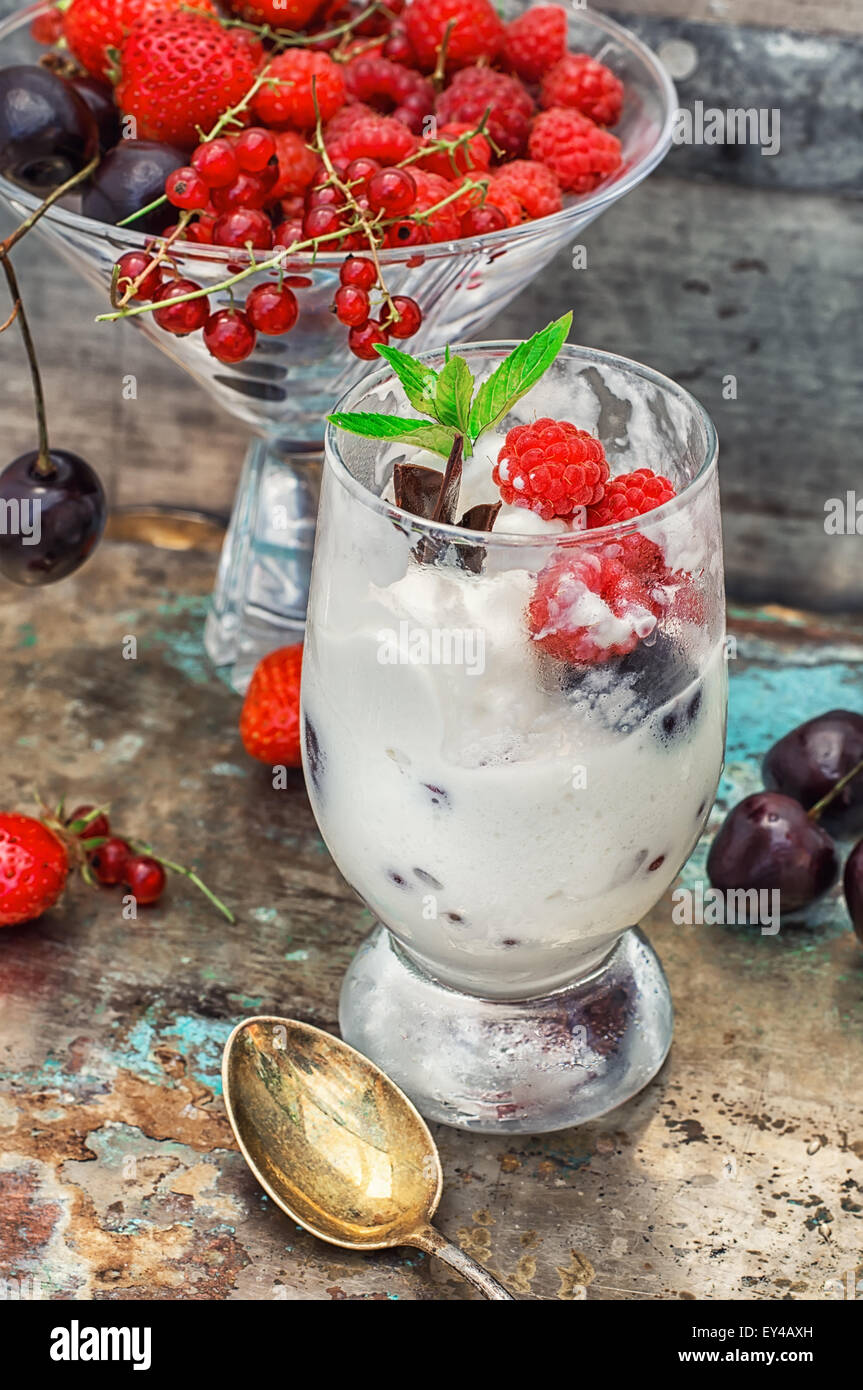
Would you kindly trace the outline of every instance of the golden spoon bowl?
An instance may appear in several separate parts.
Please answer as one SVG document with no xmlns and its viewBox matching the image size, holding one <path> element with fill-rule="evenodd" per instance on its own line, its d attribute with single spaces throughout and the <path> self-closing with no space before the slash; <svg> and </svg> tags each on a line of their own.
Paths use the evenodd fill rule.
<svg viewBox="0 0 863 1390">
<path fill-rule="evenodd" d="M 350 1249 L 373 1250 L 410 1244 L 437 1256 L 463 1275 L 489 1299 L 512 1300 L 512 1296 L 483 1268 L 430 1226 L 442 1192 L 442 1168 L 431 1132 L 411 1102 L 379 1068 L 342 1041 L 321 1030 L 295 1020 L 262 1016 L 246 1020 L 234 1029 L 225 1046 L 222 1071 L 227 1115 L 242 1153 L 261 1186 L 286 1214 L 322 1240 Z"/>
</svg>

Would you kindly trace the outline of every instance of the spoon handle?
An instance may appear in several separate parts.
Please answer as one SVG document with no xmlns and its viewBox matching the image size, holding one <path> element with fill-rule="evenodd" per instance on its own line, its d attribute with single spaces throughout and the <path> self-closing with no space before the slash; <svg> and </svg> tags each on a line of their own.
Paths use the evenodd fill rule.
<svg viewBox="0 0 863 1390">
<path fill-rule="evenodd" d="M 487 1300 L 515 1301 L 513 1297 L 484 1267 L 453 1243 L 445 1238 L 431 1224 L 416 1229 L 405 1241 L 435 1256 L 454 1269 L 480 1291 Z"/>
</svg>

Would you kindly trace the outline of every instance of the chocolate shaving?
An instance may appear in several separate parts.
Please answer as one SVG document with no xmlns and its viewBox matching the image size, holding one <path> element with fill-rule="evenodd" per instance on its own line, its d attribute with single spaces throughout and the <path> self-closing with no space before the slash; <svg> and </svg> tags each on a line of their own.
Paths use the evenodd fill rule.
<svg viewBox="0 0 863 1390">
<path fill-rule="evenodd" d="M 444 473 L 439 496 L 432 520 L 454 525 L 461 482 L 464 445 L 463 436 L 457 434 L 449 455 Z"/>
<path fill-rule="evenodd" d="M 466 511 L 458 522 L 459 526 L 469 530 L 491 532 L 502 504 L 498 503 L 480 503 Z M 457 560 L 462 567 L 476 574 L 481 573 L 486 553 L 486 547 L 482 544 L 456 545 Z"/>
<path fill-rule="evenodd" d="M 393 472 L 394 499 L 398 507 L 424 519 L 432 519 L 440 496 L 442 475 L 440 471 L 417 464 L 405 463 L 396 463 Z"/>
</svg>

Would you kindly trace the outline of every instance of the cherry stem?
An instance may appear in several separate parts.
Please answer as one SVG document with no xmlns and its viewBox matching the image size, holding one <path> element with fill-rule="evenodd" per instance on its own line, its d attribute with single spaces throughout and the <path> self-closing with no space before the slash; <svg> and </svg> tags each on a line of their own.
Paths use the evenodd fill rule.
<svg viewBox="0 0 863 1390">
<path fill-rule="evenodd" d="M 843 775 L 825 795 L 809 809 L 807 815 L 810 820 L 817 821 L 822 813 L 832 802 L 839 793 L 854 779 L 863 772 L 863 760 L 860 760 L 850 771 Z"/>
<path fill-rule="evenodd" d="M 142 841 L 130 840 L 128 842 L 137 852 L 146 854 L 155 859 L 164 867 L 182 875 L 195 885 L 214 906 L 225 916 L 229 923 L 234 924 L 236 920 L 235 916 L 227 906 L 207 887 L 194 870 L 176 863 L 165 858 L 154 851 L 151 846 Z"/>
<path fill-rule="evenodd" d="M 0 242 L 0 257 L 5 257 L 20 239 L 28 233 L 32 228 L 59 199 L 94 172 L 100 161 L 98 153 L 87 165 L 51 192 L 36 210 L 32 213 L 6 238 Z"/>
<path fill-rule="evenodd" d="M 2 264 L 20 326 L 31 375 L 38 430 L 39 448 L 34 470 L 42 477 L 51 477 L 56 471 L 51 461 L 44 394 L 36 351 L 16 274 L 6 251 L 2 255 Z"/>
</svg>

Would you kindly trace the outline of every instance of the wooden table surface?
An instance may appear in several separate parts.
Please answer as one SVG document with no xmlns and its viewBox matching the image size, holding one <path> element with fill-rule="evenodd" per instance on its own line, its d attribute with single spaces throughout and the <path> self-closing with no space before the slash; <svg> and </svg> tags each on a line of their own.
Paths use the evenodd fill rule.
<svg viewBox="0 0 863 1390">
<path fill-rule="evenodd" d="M 293 1016 L 334 1029 L 340 977 L 371 919 L 332 865 L 317 832 L 298 772 L 287 790 L 273 791 L 268 771 L 247 761 L 235 731 L 240 701 L 211 671 L 201 647 L 201 627 L 214 557 L 105 542 L 81 574 L 51 592 L 4 591 L 0 639 L 5 658 L 0 805 L 27 809 L 31 788 L 75 802 L 111 800 L 115 826 L 198 868 L 239 915 L 229 927 L 185 881 L 175 879 L 162 905 L 124 921 L 119 890 L 90 890 L 79 880 L 39 923 L 0 932 L 0 1278 L 51 1299 L 465 1299 L 472 1291 L 444 1268 L 411 1251 L 360 1256 L 327 1247 L 307 1235 L 267 1202 L 235 1150 L 219 1094 L 222 1043 L 237 1020 L 260 1011 Z M 764 937 L 745 929 L 674 926 L 666 900 L 647 925 L 669 974 L 677 1010 L 676 1039 L 666 1068 L 641 1096 L 601 1121 L 550 1136 L 494 1139 L 438 1128 L 446 1181 L 438 1224 L 520 1295 L 546 1299 L 823 1298 L 860 1263 L 863 1210 L 863 955 L 835 894 L 804 928 Z M 839 621 L 751 611 L 736 613 L 728 769 L 719 804 L 757 787 L 757 755 L 798 719 L 837 705 L 860 705 L 863 639 Z M 137 661 L 123 660 L 123 639 L 137 637 Z M 703 849 L 686 870 L 691 881 L 702 875 Z"/>
</svg>

